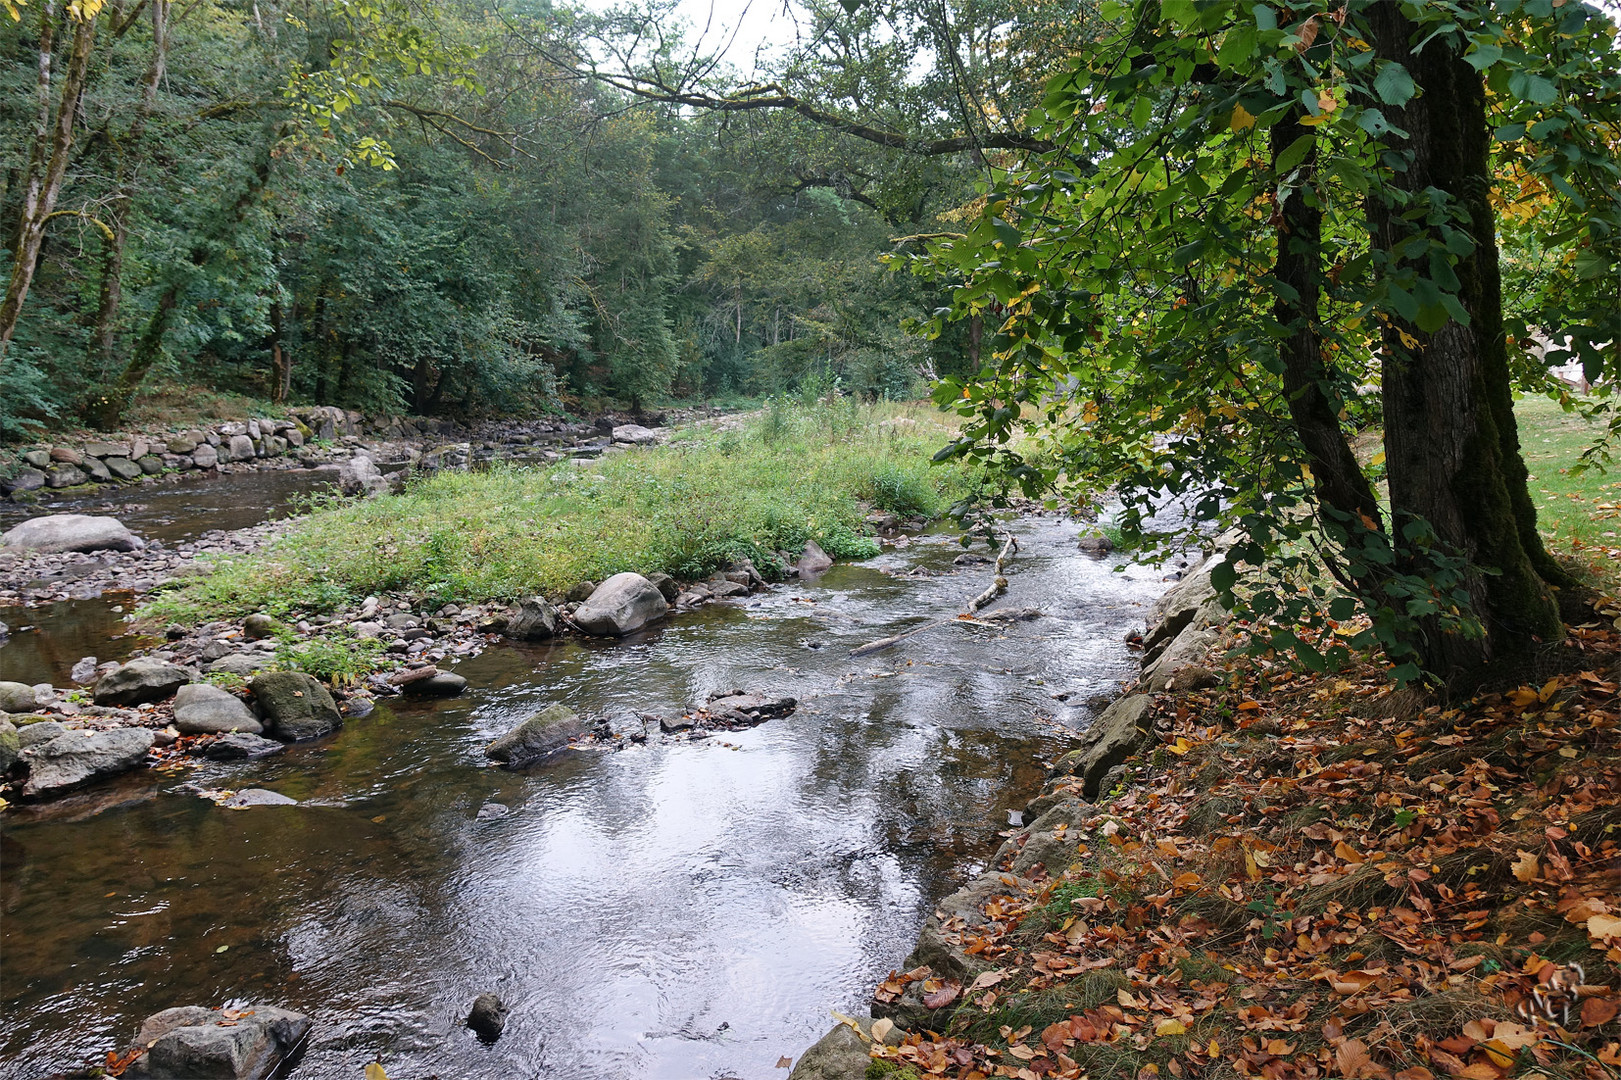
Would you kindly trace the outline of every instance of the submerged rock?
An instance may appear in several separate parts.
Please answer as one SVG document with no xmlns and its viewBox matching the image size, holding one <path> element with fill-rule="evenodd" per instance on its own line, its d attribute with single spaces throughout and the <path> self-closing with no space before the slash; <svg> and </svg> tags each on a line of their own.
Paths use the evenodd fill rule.
<svg viewBox="0 0 1621 1080">
<path fill-rule="evenodd" d="M 455 697 L 467 689 L 468 682 L 463 676 L 449 672 L 438 672 L 427 678 L 411 682 L 402 688 L 407 695 L 422 697 Z"/>
<path fill-rule="evenodd" d="M 790 715 L 797 706 L 797 700 L 791 697 L 771 697 L 761 694 L 735 690 L 710 695 L 706 708 L 710 715 L 718 719 L 755 724 L 771 719 Z"/>
<path fill-rule="evenodd" d="M 474 1000 L 466 1024 L 487 1042 L 493 1042 L 501 1036 L 509 1010 L 496 994 L 486 992 L 481 994 Z"/>
<path fill-rule="evenodd" d="M 244 702 L 234 695 L 217 687 L 202 682 L 179 687 L 174 700 L 174 727 L 183 734 L 195 734 L 240 732 L 258 736 L 264 729 Z"/>
<path fill-rule="evenodd" d="M 112 551 L 134 551 L 144 547 L 144 542 L 134 535 L 120 522 L 113 517 L 72 514 L 58 514 L 33 518 L 19 524 L 0 536 L 0 546 L 46 553 Z"/>
<path fill-rule="evenodd" d="M 264 713 L 267 731 L 285 741 L 298 741 L 322 737 L 335 731 L 343 721 L 329 692 L 313 677 L 301 672 L 268 672 L 254 675 L 250 682 L 250 689 Z"/>
<path fill-rule="evenodd" d="M 137 1069 L 157 1080 L 260 1080 L 271 1075 L 279 1064 L 299 1049 L 311 1030 L 312 1020 L 302 1014 L 274 1007 L 260 1006 L 238 1010 L 212 1010 L 197 1005 L 166 1010 L 146 1019 L 136 1039 L 136 1047 L 149 1047 Z"/>
<path fill-rule="evenodd" d="M 177 665 L 148 657 L 137 657 L 104 676 L 94 684 L 93 698 L 96 705 L 129 706 L 166 700 L 192 679 L 191 672 Z"/>
<path fill-rule="evenodd" d="M 251 788 L 239 791 L 220 805 L 230 809 L 238 809 L 259 806 L 274 806 L 297 805 L 297 800 L 267 789 Z"/>
<path fill-rule="evenodd" d="M 21 748 L 18 729 L 7 720 L 0 720 L 0 777 L 9 772 L 19 759 Z"/>
<path fill-rule="evenodd" d="M 596 588 L 574 613 L 573 622 L 585 633 L 600 636 L 621 636 L 635 631 L 666 614 L 670 608 L 662 593 L 647 579 L 636 573 L 627 572 L 612 576 Z"/>
<path fill-rule="evenodd" d="M 22 793 L 25 798 L 47 798 L 101 778 L 127 772 L 141 765 L 154 741 L 153 732 L 143 728 L 125 728 L 106 732 L 67 731 L 47 742 L 30 747 L 21 757 L 28 763 L 29 775 Z"/>
<path fill-rule="evenodd" d="M 585 725 L 573 711 L 560 704 L 554 704 L 521 723 L 488 745 L 485 755 L 493 760 L 515 767 L 520 767 L 562 749 L 573 739 L 585 734 Z"/>
<path fill-rule="evenodd" d="M 208 745 L 202 752 L 202 756 L 211 760 L 227 761 L 256 759 L 282 752 L 286 748 L 283 743 L 247 732 L 234 732 L 222 736 Z"/>
</svg>

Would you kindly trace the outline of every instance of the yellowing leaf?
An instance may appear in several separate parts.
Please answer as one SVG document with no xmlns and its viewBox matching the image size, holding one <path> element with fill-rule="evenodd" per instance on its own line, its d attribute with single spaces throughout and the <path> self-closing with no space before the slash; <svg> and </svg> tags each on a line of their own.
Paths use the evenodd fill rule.
<svg viewBox="0 0 1621 1080">
<path fill-rule="evenodd" d="M 874 1021 L 871 1028 L 871 1033 L 875 1042 L 882 1042 L 893 1028 L 894 1024 L 893 1020 L 886 1018 L 881 1018 Z"/>
<path fill-rule="evenodd" d="M 1234 108 L 1230 123 L 1231 130 L 1236 132 L 1253 128 L 1256 122 L 1256 117 L 1247 111 L 1240 103 Z"/>
<path fill-rule="evenodd" d="M 1179 755 L 1184 755 L 1192 749 L 1192 745 L 1183 737 L 1179 736 L 1174 743 L 1170 744 L 1165 748 L 1172 753 Z"/>
<path fill-rule="evenodd" d="M 1607 914 L 1595 914 L 1587 920 L 1586 928 L 1590 936 L 1597 938 L 1607 943 L 1621 942 L 1621 917 Z"/>
<path fill-rule="evenodd" d="M 1344 841 L 1340 841 L 1335 844 L 1334 851 L 1336 856 L 1352 864 L 1360 864 L 1366 859 L 1363 855 Z"/>
<path fill-rule="evenodd" d="M 1187 1030 L 1186 1026 L 1182 1021 L 1175 1019 L 1167 1019 L 1157 1022 L 1154 1029 L 1156 1036 L 1165 1036 L 1185 1034 Z"/>
<path fill-rule="evenodd" d="M 1532 881 L 1540 872 L 1539 862 L 1535 854 L 1520 849 L 1517 853 L 1518 857 L 1512 865 L 1512 870 L 1516 879 L 1523 883 Z"/>
<path fill-rule="evenodd" d="M 388 1080 L 386 1072 L 383 1066 L 378 1062 L 374 1061 L 366 1065 L 364 1071 L 364 1076 L 365 1080 Z"/>
</svg>

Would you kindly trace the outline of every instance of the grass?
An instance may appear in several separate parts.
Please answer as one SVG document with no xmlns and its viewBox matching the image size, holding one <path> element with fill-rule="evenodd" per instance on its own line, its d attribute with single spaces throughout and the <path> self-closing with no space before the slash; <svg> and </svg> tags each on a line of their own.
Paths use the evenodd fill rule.
<svg viewBox="0 0 1621 1080">
<path fill-rule="evenodd" d="M 814 406 L 778 405 L 736 430 L 689 427 L 663 446 L 546 468 L 502 467 L 479 473 L 442 473 L 416 481 L 402 494 L 320 507 L 262 552 L 226 561 L 210 576 L 182 581 L 143 607 L 142 618 L 181 622 L 264 611 L 276 616 L 334 610 L 366 595 L 389 591 L 408 592 L 432 604 L 478 602 L 563 592 L 576 583 L 630 570 L 695 580 L 744 555 L 769 574 L 777 550 L 796 551 L 813 538 L 834 557 L 865 557 L 878 551 L 862 526 L 871 507 L 937 516 L 970 490 L 975 480 L 963 466 L 932 466 L 928 459 L 950 434 L 937 414 L 922 406 L 870 405 L 843 400 Z"/>
<path fill-rule="evenodd" d="M 1617 584 L 1618 573 L 1613 557 L 1600 549 L 1621 547 L 1621 473 L 1614 465 L 1606 473 L 1593 468 L 1574 474 L 1572 468 L 1583 453 L 1603 432 L 1602 424 L 1586 421 L 1578 414 L 1564 412 L 1557 403 L 1542 397 L 1526 397 L 1515 405 L 1523 454 L 1530 473 L 1529 487 L 1538 510 L 1539 528 L 1557 554 L 1569 554 Z"/>
</svg>

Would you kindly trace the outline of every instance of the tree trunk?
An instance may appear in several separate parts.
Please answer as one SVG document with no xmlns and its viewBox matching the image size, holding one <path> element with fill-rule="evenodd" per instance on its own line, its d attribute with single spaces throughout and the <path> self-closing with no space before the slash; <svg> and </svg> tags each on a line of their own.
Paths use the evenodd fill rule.
<svg viewBox="0 0 1621 1080">
<path fill-rule="evenodd" d="M 129 220 L 137 187 L 142 141 L 146 125 L 154 109 L 157 89 L 165 76 L 168 39 L 168 0 L 154 0 L 149 4 L 153 31 L 153 52 L 141 82 L 141 95 L 133 118 L 120 146 L 114 145 L 118 158 L 115 192 L 108 209 L 113 237 L 109 243 L 104 261 L 96 321 L 89 348 L 90 370 L 102 376 L 111 368 L 116 342 L 116 322 L 121 303 L 121 273 Z"/>
<path fill-rule="evenodd" d="M 269 314 L 271 329 L 271 355 L 272 377 L 271 400 L 276 403 L 284 403 L 290 394 L 291 358 L 284 352 L 282 326 L 282 311 L 279 299 L 271 304 Z"/>
<path fill-rule="evenodd" d="M 1280 193 L 1280 217 L 1274 273 L 1280 285 L 1273 316 L 1286 331 L 1278 346 L 1292 425 L 1308 456 L 1322 526 L 1330 535 L 1356 548 L 1365 533 L 1382 531 L 1382 515 L 1376 495 L 1354 455 L 1340 425 L 1341 403 L 1332 387 L 1324 361 L 1319 327 L 1322 286 L 1322 210 L 1315 193 L 1315 144 L 1300 165 L 1295 189 Z M 1297 109 L 1269 129 L 1270 151 L 1273 160 L 1310 130 L 1299 123 L 1301 112 Z M 1366 595 L 1378 594 L 1376 581 L 1360 580 L 1355 585 Z"/>
<path fill-rule="evenodd" d="M 1458 298 L 1471 317 L 1468 327 L 1451 320 L 1431 334 L 1394 315 L 1383 332 L 1383 398 L 1391 509 L 1397 531 L 1416 519 L 1427 522 L 1442 553 L 1467 559 L 1461 583 L 1484 633 L 1472 635 L 1443 626 L 1439 618 L 1425 619 L 1421 640 L 1414 642 L 1426 667 L 1453 686 L 1468 686 L 1492 665 L 1524 658 L 1538 641 L 1556 640 L 1564 633 L 1556 602 L 1533 566 L 1515 510 L 1517 498 L 1529 500 L 1514 431 L 1500 426 L 1507 384 L 1499 292 L 1494 280 L 1495 246 L 1490 223 L 1472 215 L 1466 227 L 1477 243 L 1473 253 L 1457 260 Z M 1369 14 L 1377 56 L 1406 66 L 1420 93 L 1403 107 L 1386 107 L 1387 119 L 1409 137 L 1387 139 L 1388 153 L 1406 161 L 1391 177 L 1391 190 L 1369 197 L 1373 247 L 1389 256 L 1388 276 L 1411 264 L 1421 277 L 1429 276 L 1427 255 L 1409 265 L 1394 255 L 1420 229 L 1441 243 L 1443 226 L 1406 217 L 1431 187 L 1445 191 L 1463 207 L 1481 206 L 1490 183 L 1484 150 L 1487 133 L 1483 89 L 1478 75 L 1439 38 L 1418 54 L 1411 48 L 1417 28 L 1394 0 L 1379 0 Z M 1436 561 L 1409 548 L 1401 565 L 1409 573 L 1433 573 Z"/>
<path fill-rule="evenodd" d="M 39 109 L 13 256 L 13 267 L 4 300 L 0 302 L 0 362 L 4 362 L 35 272 L 47 225 L 64 181 L 71 154 L 74 124 L 79 100 L 85 84 L 96 31 L 95 19 L 75 20 L 70 55 L 57 106 L 54 124 L 50 123 L 52 50 L 54 41 L 54 4 L 42 5 L 41 35 L 37 84 Z"/>
</svg>

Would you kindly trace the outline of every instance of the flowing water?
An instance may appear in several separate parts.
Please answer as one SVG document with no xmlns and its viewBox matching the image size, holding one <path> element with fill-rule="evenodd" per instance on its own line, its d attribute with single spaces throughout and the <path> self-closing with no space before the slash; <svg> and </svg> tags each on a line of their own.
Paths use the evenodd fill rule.
<svg viewBox="0 0 1621 1080">
<path fill-rule="evenodd" d="M 268 1003 L 312 1014 L 317 1028 L 294 1076 L 355 1077 L 379 1054 L 392 1078 L 780 1078 L 779 1056 L 795 1057 L 830 1026 L 829 1009 L 861 1014 L 872 985 L 902 959 L 929 909 L 989 857 L 1009 812 L 1035 793 L 1046 764 L 1091 717 L 1085 698 L 1112 690 L 1134 666 L 1121 640 L 1163 588 L 1159 573 L 1077 554 L 1072 525 L 1025 519 L 1005 606 L 1039 606 L 1046 617 L 1003 627 L 950 623 L 858 660 L 850 648 L 956 611 L 989 580 L 987 567 L 953 568 L 954 541 L 936 535 L 810 582 L 681 615 L 626 642 L 497 647 L 458 667 L 475 688 L 456 701 L 386 706 L 331 738 L 262 762 L 133 775 L 73 799 L 0 817 L 1 1077 L 34 1077 L 92 1061 L 131 1037 L 143 1016 L 176 1004 Z M 652 738 L 619 751 L 577 751 L 524 773 L 487 768 L 480 750 L 493 736 L 554 700 L 625 727 L 639 711 L 671 713 L 734 686 L 793 695 L 802 703 L 793 716 L 697 741 Z M 488 1047 L 461 1025 L 473 996 L 495 991 L 512 1009 L 505 1036 Z M 273 788 L 301 804 L 226 811 L 188 788 Z M 490 821 L 477 815 L 488 801 L 511 811 Z"/>
</svg>

